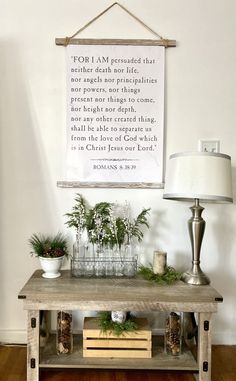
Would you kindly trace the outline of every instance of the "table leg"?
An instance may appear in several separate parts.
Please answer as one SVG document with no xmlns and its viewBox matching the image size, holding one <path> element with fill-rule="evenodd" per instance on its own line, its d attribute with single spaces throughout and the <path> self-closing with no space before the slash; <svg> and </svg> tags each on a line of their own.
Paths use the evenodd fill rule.
<svg viewBox="0 0 236 381">
<path fill-rule="evenodd" d="M 212 324 L 211 320 L 212 314 L 210 313 L 199 313 L 198 318 L 198 355 L 199 377 L 199 381 L 211 381 L 211 324 Z"/>
<path fill-rule="evenodd" d="M 39 310 L 29 310 L 28 313 L 28 326 L 27 330 L 28 334 L 27 343 L 27 381 L 38 381 L 39 379 L 39 328 L 40 324 L 39 317 Z"/>
</svg>

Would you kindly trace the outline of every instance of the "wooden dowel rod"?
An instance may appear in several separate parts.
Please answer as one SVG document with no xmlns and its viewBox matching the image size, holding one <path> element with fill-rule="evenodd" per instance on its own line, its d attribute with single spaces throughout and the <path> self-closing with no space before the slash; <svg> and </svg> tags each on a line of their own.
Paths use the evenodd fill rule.
<svg viewBox="0 0 236 381">
<path fill-rule="evenodd" d="M 157 40 L 147 39 L 114 39 L 71 39 L 68 44 L 77 45 L 145 45 L 149 45 L 171 47 L 176 47 L 176 40 L 162 39 Z M 68 38 L 56 38 L 55 41 L 56 45 L 62 46 L 66 46 L 68 42 Z"/>
</svg>

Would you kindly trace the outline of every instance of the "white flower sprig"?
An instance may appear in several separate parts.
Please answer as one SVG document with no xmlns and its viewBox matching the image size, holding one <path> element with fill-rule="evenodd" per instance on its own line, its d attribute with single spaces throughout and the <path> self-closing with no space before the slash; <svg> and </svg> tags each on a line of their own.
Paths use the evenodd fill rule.
<svg viewBox="0 0 236 381">
<path fill-rule="evenodd" d="M 141 241 L 143 237 L 142 226 L 149 227 L 147 219 L 147 215 L 150 209 L 143 209 L 136 219 L 132 219 L 130 216 L 130 205 L 126 202 L 124 206 L 121 209 L 118 204 L 114 204 L 107 202 L 102 202 L 98 203 L 92 208 L 88 208 L 84 199 L 80 194 L 77 194 L 75 199 L 76 203 L 71 212 L 66 214 L 68 219 L 66 223 L 68 227 L 72 227 L 76 228 L 77 233 L 82 233 L 86 228 L 88 235 L 88 239 L 90 243 L 98 245 L 100 249 L 104 246 L 108 246 L 113 249 L 116 245 L 120 249 L 123 244 L 130 244 L 132 238 L 135 238 Z"/>
</svg>

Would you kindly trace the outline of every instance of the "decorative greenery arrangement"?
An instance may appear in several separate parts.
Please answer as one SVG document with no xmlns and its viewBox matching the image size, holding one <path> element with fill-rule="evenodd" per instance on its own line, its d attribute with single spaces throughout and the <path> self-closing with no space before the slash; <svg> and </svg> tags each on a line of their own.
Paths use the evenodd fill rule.
<svg viewBox="0 0 236 381">
<path fill-rule="evenodd" d="M 66 223 L 68 227 L 74 227 L 79 232 L 81 231 L 86 227 L 87 223 L 87 206 L 84 198 L 80 194 L 76 194 L 75 200 L 75 204 L 72 208 L 71 214 L 70 212 L 65 215 L 68 219 Z"/>
<path fill-rule="evenodd" d="M 143 238 L 142 226 L 149 227 L 147 216 L 150 209 L 143 209 L 139 215 L 134 219 L 129 218 L 129 211 L 127 207 L 123 212 L 123 216 L 116 215 L 116 208 L 114 204 L 107 202 L 102 202 L 98 203 L 92 208 L 87 205 L 85 200 L 80 194 L 76 194 L 75 200 L 75 204 L 72 208 L 71 212 L 66 214 L 67 219 L 66 223 L 68 227 L 74 227 L 79 236 L 86 228 L 89 242 L 101 246 L 108 246 L 112 249 L 117 244 L 119 248 L 124 244 L 130 244 L 131 239 L 135 238 L 140 242 Z"/>
<path fill-rule="evenodd" d="M 176 271 L 173 267 L 169 266 L 167 266 L 165 272 L 162 274 L 155 274 L 151 265 L 148 267 L 141 265 L 138 272 L 141 275 L 147 280 L 153 281 L 160 284 L 170 284 L 178 280 L 180 280 L 182 274 L 181 273 Z"/>
<path fill-rule="evenodd" d="M 57 235 L 53 236 L 47 236 L 42 234 L 38 234 L 34 233 L 29 239 L 29 243 L 33 250 L 32 254 L 34 254 L 37 256 L 48 258 L 55 258 L 63 256 L 68 256 L 67 241 L 66 237 L 59 233 Z"/>
<path fill-rule="evenodd" d="M 99 312 L 98 316 L 99 320 L 99 326 L 102 332 L 104 333 L 109 332 L 107 333 L 112 333 L 117 336 L 120 336 L 126 332 L 133 332 L 137 330 L 138 329 L 138 325 L 134 317 L 129 313 L 127 315 L 126 321 L 123 323 L 113 322 L 111 318 L 111 312 L 105 311 L 101 311 L 103 312 Z"/>
</svg>

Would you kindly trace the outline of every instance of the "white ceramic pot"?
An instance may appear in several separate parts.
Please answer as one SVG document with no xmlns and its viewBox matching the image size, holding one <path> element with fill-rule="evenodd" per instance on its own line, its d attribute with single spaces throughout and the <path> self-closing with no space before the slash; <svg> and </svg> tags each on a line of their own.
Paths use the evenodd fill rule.
<svg viewBox="0 0 236 381">
<path fill-rule="evenodd" d="M 62 264 L 64 257 L 64 256 L 59 257 L 55 258 L 50 258 L 40 257 L 39 255 L 39 260 L 42 268 L 44 272 L 42 275 L 42 277 L 47 278 L 56 278 L 60 276 L 61 275 L 59 271 L 62 265 Z"/>
</svg>

